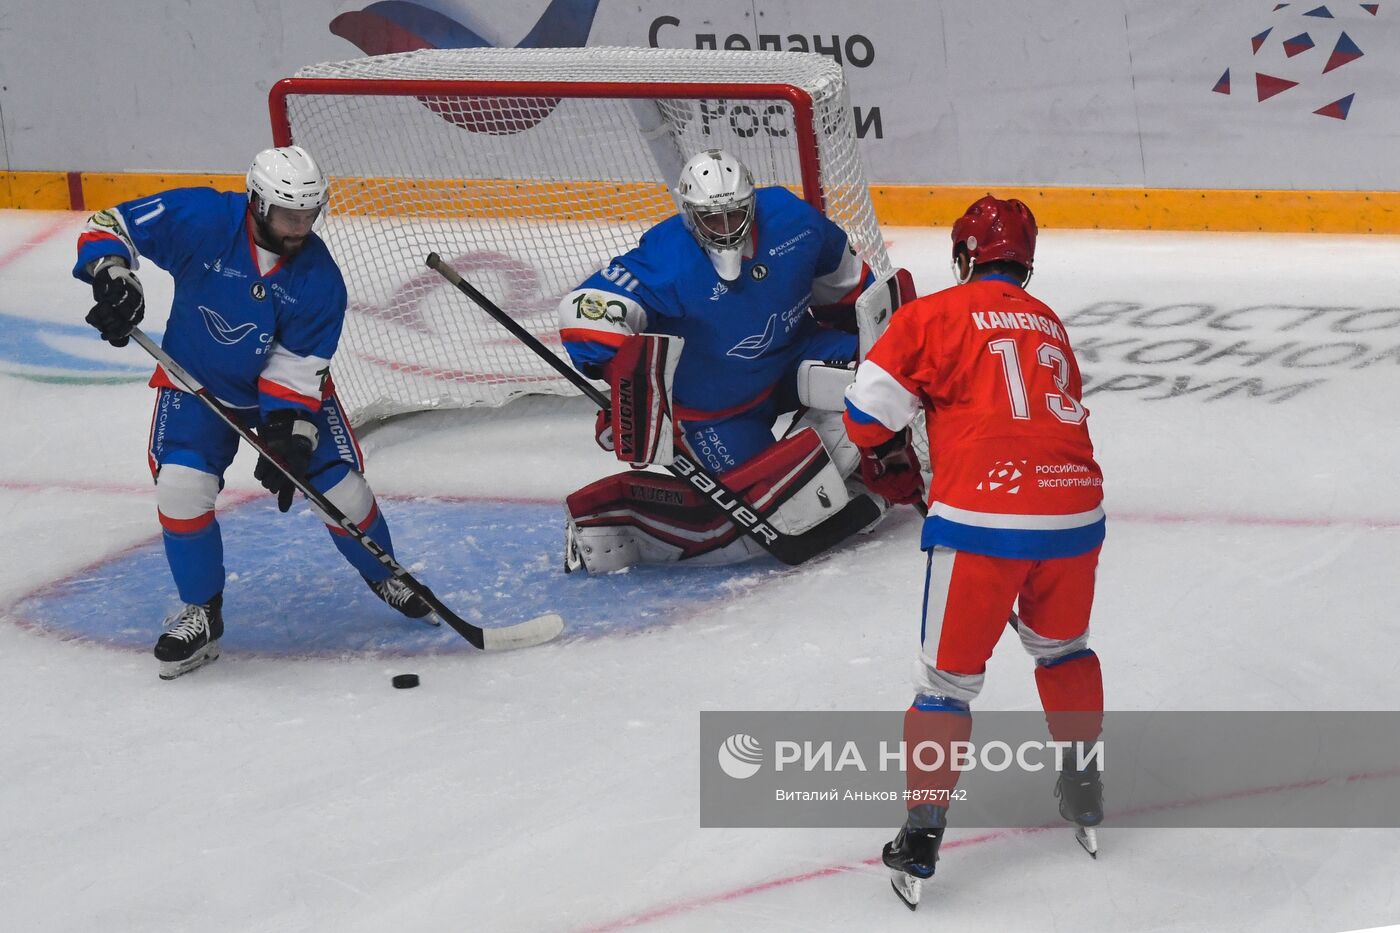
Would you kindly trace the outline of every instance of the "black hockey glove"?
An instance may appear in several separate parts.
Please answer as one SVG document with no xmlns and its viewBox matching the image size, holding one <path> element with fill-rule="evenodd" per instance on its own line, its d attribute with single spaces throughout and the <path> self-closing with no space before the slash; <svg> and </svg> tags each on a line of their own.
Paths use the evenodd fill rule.
<svg viewBox="0 0 1400 933">
<path fill-rule="evenodd" d="M 318 432 L 315 424 L 307 414 L 289 409 L 281 409 L 271 413 L 259 431 L 259 436 L 265 447 L 295 475 L 303 477 L 309 465 L 317 442 Z M 260 457 L 254 471 L 255 478 L 270 492 L 278 496 L 278 510 L 284 513 L 290 508 L 297 487 L 266 457 Z"/>
<path fill-rule="evenodd" d="M 145 304 L 142 285 L 134 272 L 120 262 L 102 265 L 93 277 L 92 284 L 94 297 L 97 303 L 88 313 L 84 320 L 100 332 L 102 338 L 115 347 L 127 346 L 131 329 L 143 320 Z"/>
</svg>

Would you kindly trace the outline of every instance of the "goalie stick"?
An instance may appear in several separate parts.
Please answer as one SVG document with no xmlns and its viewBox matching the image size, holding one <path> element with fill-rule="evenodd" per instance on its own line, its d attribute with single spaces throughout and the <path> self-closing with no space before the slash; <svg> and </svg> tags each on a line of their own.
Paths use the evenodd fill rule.
<svg viewBox="0 0 1400 933">
<path fill-rule="evenodd" d="M 790 566 L 802 564 L 880 518 L 881 508 L 864 494 L 851 501 L 837 513 L 801 535 L 784 534 L 773 527 L 732 490 L 684 453 L 676 451 L 674 462 L 666 468 L 706 496 L 707 500 L 733 524 L 781 562 Z M 602 409 L 609 409 L 609 398 L 547 348 L 540 341 L 462 277 L 434 251 L 425 258 L 426 265 L 440 274 Z"/>
<path fill-rule="evenodd" d="M 129 336 L 155 359 L 185 390 L 199 399 L 246 442 L 284 474 L 312 503 L 369 552 L 397 579 L 428 604 L 435 614 L 477 648 L 488 651 L 528 647 L 552 640 L 563 630 L 563 619 L 552 612 L 513 625 L 484 629 L 462 619 L 445 606 L 427 586 L 420 582 L 323 495 L 293 473 L 265 447 L 257 436 L 237 422 L 227 409 L 194 377 L 138 328 L 133 328 Z"/>
</svg>

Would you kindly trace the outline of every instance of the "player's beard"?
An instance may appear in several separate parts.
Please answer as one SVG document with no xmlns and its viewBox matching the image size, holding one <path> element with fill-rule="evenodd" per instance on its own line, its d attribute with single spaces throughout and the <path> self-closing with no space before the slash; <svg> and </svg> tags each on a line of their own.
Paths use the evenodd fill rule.
<svg viewBox="0 0 1400 933">
<path fill-rule="evenodd" d="M 304 235 L 294 236 L 276 236 L 271 229 L 265 219 L 253 213 L 255 240 L 261 247 L 285 258 L 291 258 L 301 251 L 305 246 L 308 236 Z"/>
<path fill-rule="evenodd" d="M 305 245 L 307 240 L 306 235 L 291 237 L 282 237 L 279 242 L 277 252 L 284 257 L 289 258 L 300 252 Z"/>
</svg>

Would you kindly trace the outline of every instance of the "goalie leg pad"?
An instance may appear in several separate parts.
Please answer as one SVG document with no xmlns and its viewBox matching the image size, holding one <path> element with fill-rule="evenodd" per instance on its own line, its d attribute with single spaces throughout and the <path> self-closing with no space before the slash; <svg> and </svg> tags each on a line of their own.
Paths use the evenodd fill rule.
<svg viewBox="0 0 1400 933">
<path fill-rule="evenodd" d="M 688 559 L 702 563 L 723 563 L 746 559 L 761 550 L 757 546 L 734 548 L 742 533 L 689 483 L 674 476 L 647 472 L 626 472 L 607 477 L 570 494 L 566 500 L 568 542 L 566 560 L 573 554 L 591 574 L 612 572 L 640 563 L 665 563 Z"/>
<path fill-rule="evenodd" d="M 853 500 L 860 496 L 867 496 L 878 508 L 878 516 L 868 525 L 861 529 L 861 533 L 871 533 L 889 512 L 889 504 L 883 497 L 871 494 L 859 477 L 860 451 L 847 435 L 840 411 L 827 411 L 807 409 L 792 426 L 797 430 L 808 428 L 817 432 L 836 472 L 844 479 L 848 499 Z"/>
<path fill-rule="evenodd" d="M 683 339 L 661 335 L 644 334 L 628 337 L 608 367 L 613 388 L 611 413 L 616 457 L 627 463 L 669 465 L 674 459 L 674 425 L 671 385 L 683 345 Z"/>
<path fill-rule="evenodd" d="M 567 498 L 569 553 L 575 553 L 589 573 L 613 572 L 638 563 L 661 563 L 683 560 L 703 564 L 732 563 L 762 554 L 762 548 L 741 532 L 695 485 L 677 477 L 649 472 L 632 472 L 613 475 L 576 491 Z M 724 475 L 723 483 L 775 529 L 787 535 L 801 535 L 842 510 L 850 498 L 815 429 L 805 428 Z"/>
<path fill-rule="evenodd" d="M 806 426 L 724 476 L 725 484 L 741 497 L 776 530 L 786 535 L 800 535 L 841 510 L 849 500 L 848 490 L 815 429 Z"/>
<path fill-rule="evenodd" d="M 793 425 L 795 432 L 809 427 L 817 433 L 833 464 L 841 477 L 846 478 L 858 472 L 860 453 L 855 444 L 848 438 L 842 416 L 842 407 L 835 410 L 822 410 L 810 409 L 804 412 Z"/>
</svg>

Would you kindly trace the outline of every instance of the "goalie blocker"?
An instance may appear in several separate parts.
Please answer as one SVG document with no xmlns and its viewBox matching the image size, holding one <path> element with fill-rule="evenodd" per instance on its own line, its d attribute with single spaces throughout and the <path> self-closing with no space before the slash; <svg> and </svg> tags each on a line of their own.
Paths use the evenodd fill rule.
<svg viewBox="0 0 1400 933">
<path fill-rule="evenodd" d="M 671 385 L 684 343 L 680 337 L 645 334 L 628 336 L 605 371 L 613 387 L 611 406 L 600 415 L 598 437 L 600 445 L 607 449 L 609 439 L 618 459 L 631 464 L 669 465 L 674 459 L 675 426 L 672 412 Z"/>
</svg>

